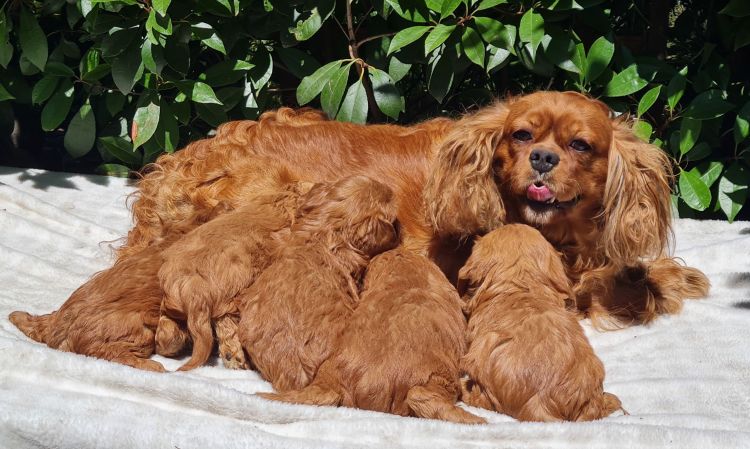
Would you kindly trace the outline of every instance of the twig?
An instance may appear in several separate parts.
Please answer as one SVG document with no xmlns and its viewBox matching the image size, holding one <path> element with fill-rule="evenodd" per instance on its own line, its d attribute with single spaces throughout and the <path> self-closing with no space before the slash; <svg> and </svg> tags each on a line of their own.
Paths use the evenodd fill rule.
<svg viewBox="0 0 750 449">
<path fill-rule="evenodd" d="M 347 25 L 348 47 L 350 56 L 356 63 L 358 75 L 361 80 L 367 96 L 369 110 L 372 118 L 378 121 L 383 121 L 383 116 L 376 104 L 374 94 L 373 87 L 367 74 L 367 65 L 365 61 L 359 57 L 358 52 L 359 45 L 356 38 L 356 33 L 354 28 L 352 10 L 352 0 L 346 0 L 346 15 Z"/>
<path fill-rule="evenodd" d="M 381 38 L 386 37 L 392 36 L 396 34 L 396 32 L 388 32 L 390 33 L 385 33 L 369 37 L 368 37 L 357 42 L 355 45 L 358 48 L 365 43 L 368 42 Z"/>
</svg>

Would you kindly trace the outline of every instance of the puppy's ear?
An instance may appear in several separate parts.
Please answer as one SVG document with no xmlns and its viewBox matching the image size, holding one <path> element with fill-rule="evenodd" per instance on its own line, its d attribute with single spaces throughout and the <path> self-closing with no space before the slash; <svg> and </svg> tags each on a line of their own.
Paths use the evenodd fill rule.
<svg viewBox="0 0 750 449">
<path fill-rule="evenodd" d="M 503 127 L 508 114 L 507 104 L 499 102 L 457 121 L 439 145 L 424 192 L 425 205 L 432 225 L 438 234 L 463 236 L 486 233 L 500 225 L 505 218 L 505 210 L 493 175 L 493 157 L 503 131 Z"/>
<path fill-rule="evenodd" d="M 632 266 L 641 258 L 652 259 L 668 252 L 671 235 L 670 181 L 672 176 L 671 164 L 667 155 L 660 149 L 641 140 L 634 135 L 627 121 L 619 119 L 614 121 L 613 143 L 610 150 L 607 178 L 604 197 L 604 228 L 601 238 L 601 243 L 607 257 L 614 263 L 623 266 Z"/>
</svg>

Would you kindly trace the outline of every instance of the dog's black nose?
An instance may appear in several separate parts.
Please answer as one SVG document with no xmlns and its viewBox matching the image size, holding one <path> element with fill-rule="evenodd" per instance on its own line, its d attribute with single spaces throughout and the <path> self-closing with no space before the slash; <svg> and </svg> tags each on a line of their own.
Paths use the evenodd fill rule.
<svg viewBox="0 0 750 449">
<path fill-rule="evenodd" d="M 531 151 L 530 159 L 530 163 L 533 169 L 541 173 L 545 173 L 550 171 L 560 162 L 560 157 L 554 152 L 542 149 L 535 149 Z"/>
</svg>

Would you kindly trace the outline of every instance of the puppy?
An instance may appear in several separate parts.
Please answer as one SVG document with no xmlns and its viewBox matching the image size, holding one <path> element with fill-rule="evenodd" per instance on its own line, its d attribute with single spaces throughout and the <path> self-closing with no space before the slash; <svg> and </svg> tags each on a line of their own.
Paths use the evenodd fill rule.
<svg viewBox="0 0 750 449">
<path fill-rule="evenodd" d="M 303 388 L 312 379 L 321 363 L 330 356 L 334 340 L 339 336 L 358 300 L 358 281 L 369 259 L 373 256 L 396 246 L 399 239 L 394 225 L 396 209 L 391 188 L 364 176 L 354 176 L 329 184 L 317 184 L 301 203 L 295 223 L 282 237 L 283 242 L 272 264 L 237 299 L 241 317 L 239 333 L 242 344 L 258 371 L 279 391 Z"/>
<path fill-rule="evenodd" d="M 593 351 L 574 313 L 566 309 L 566 301 L 572 302 L 571 287 L 559 255 L 537 230 L 524 225 L 506 225 L 477 240 L 466 266 L 460 270 L 459 290 L 463 295 L 468 316 L 468 350 L 460 365 L 465 375 L 462 384 L 464 402 L 471 405 L 497 411 L 523 421 L 585 421 L 603 418 L 621 407 L 618 397 L 603 391 L 604 367 Z"/>
<path fill-rule="evenodd" d="M 91 356 L 146 370 L 164 372 L 164 367 L 159 363 L 148 358 L 154 353 L 154 335 L 159 318 L 159 311 L 163 296 L 157 273 L 163 262 L 163 253 L 172 243 L 198 224 L 209 220 L 210 216 L 196 216 L 194 220 L 174 226 L 167 238 L 154 241 L 152 245 L 118 259 L 112 267 L 98 273 L 75 291 L 59 310 L 46 315 L 34 316 L 26 312 L 17 311 L 10 314 L 9 320 L 31 339 L 43 343 L 54 349 Z M 175 333 L 181 332 L 177 327 Z"/>
<path fill-rule="evenodd" d="M 156 333 L 157 352 L 163 355 L 174 355 L 186 345 L 185 338 L 175 321 L 186 323 L 193 342 L 192 357 L 178 370 L 191 370 L 207 362 L 213 348 L 212 322 L 214 324 L 219 346 L 219 352 L 225 367 L 239 369 L 248 367 L 236 332 L 239 316 L 233 299 L 240 291 L 249 286 L 270 263 L 274 242 L 270 234 L 291 225 L 300 195 L 308 191 L 313 184 L 295 181 L 293 175 L 282 168 L 272 174 L 276 180 L 254 196 L 241 208 L 223 215 L 193 230 L 164 252 L 164 262 L 158 273 L 164 295 L 161 311 L 162 315 Z"/>
<path fill-rule="evenodd" d="M 459 392 L 459 360 L 465 350 L 465 336 L 466 324 L 458 294 L 437 266 L 424 257 L 401 248 L 377 256 L 368 267 L 364 290 L 358 307 L 347 321 L 347 325 L 332 354 L 323 364 L 311 384 L 304 389 L 276 394 L 260 394 L 265 398 L 289 402 L 324 405 L 340 405 L 403 415 L 446 420 L 461 423 L 485 423 L 484 419 L 471 414 L 455 405 Z"/>
</svg>

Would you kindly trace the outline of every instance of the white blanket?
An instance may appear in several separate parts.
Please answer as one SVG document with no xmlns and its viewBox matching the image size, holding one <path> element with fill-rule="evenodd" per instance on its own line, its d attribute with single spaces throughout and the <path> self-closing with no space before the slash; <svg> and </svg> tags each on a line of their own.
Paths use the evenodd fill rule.
<svg viewBox="0 0 750 449">
<path fill-rule="evenodd" d="M 520 423 L 500 414 L 471 409 L 489 420 L 489 425 L 469 426 L 341 408 L 299 406 L 271 403 L 251 394 L 271 389 L 255 372 L 226 370 L 219 363 L 187 373 L 155 374 L 84 356 L 56 351 L 29 340 L 8 321 L 7 315 L 15 309 L 44 314 L 58 308 L 91 274 L 111 264 L 113 241 L 126 234 L 132 222 L 124 201 L 133 188 L 121 179 L 6 168 L 0 168 L 0 448 L 194 448 L 411 447 L 438 448 L 489 447 L 520 448 L 615 447 L 750 448 L 750 223 L 676 220 L 676 254 L 708 275 L 713 285 L 709 299 L 688 302 L 680 315 L 661 318 L 652 325 L 601 333 L 585 328 L 607 371 L 605 389 L 619 396 L 630 415 L 620 413 L 595 423 Z M 180 366 L 181 361 L 158 358 L 170 370 Z"/>
</svg>

